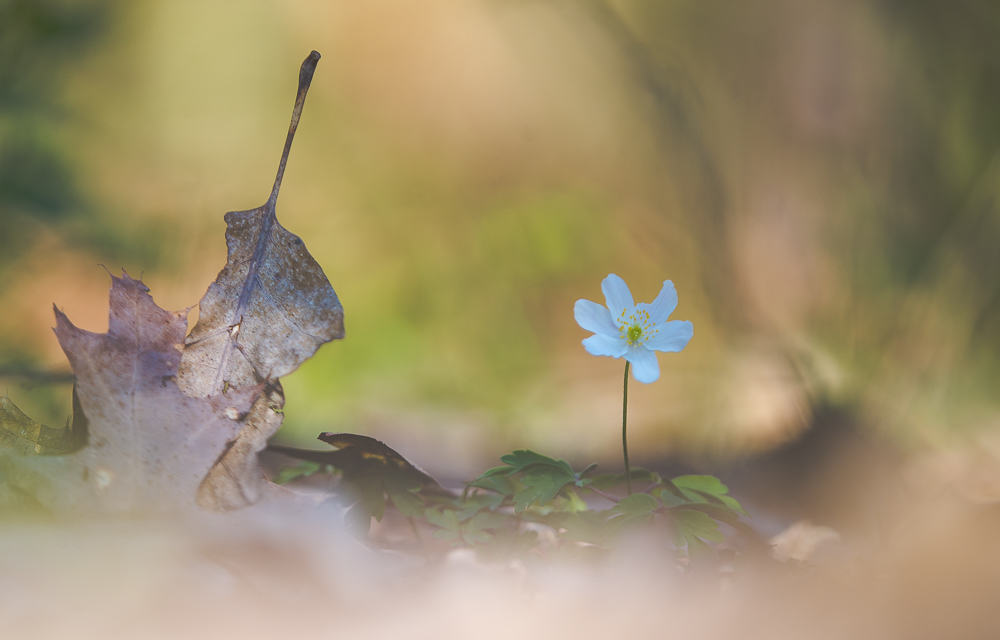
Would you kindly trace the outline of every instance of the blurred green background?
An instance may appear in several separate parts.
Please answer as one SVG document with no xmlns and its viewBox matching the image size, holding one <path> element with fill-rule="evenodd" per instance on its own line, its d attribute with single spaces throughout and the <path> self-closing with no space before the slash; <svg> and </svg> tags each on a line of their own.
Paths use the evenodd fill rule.
<svg viewBox="0 0 1000 640">
<path fill-rule="evenodd" d="M 933 446 L 987 434 L 999 424 L 1000 334 L 1000 5 L 990 0 L 704 2 L 697 0 L 367 0 L 363 3 L 310 0 L 0 0 L 0 365 L 10 397 L 36 419 L 61 425 L 70 411 L 69 385 L 33 374 L 68 370 L 51 330 L 53 301 L 84 329 L 106 330 L 108 270 L 141 274 L 161 307 L 194 306 L 225 261 L 223 213 L 260 206 L 269 194 L 295 92 L 298 66 L 312 48 L 322 53 L 277 205 L 281 224 L 301 236 L 329 276 L 345 307 L 346 340 L 327 345 L 284 383 L 288 400 L 281 441 L 308 446 L 320 430 L 375 434 L 431 469 L 473 474 L 506 449 L 529 446 L 584 462 L 592 458 L 618 464 L 622 361 L 587 356 L 571 310 L 578 297 L 601 301 L 600 280 L 612 271 L 626 279 L 638 300 L 651 300 L 668 277 L 681 297 L 674 318 L 693 320 L 696 335 L 684 353 L 660 355 L 661 380 L 629 389 L 631 446 L 639 460 L 674 454 L 724 457 L 764 451 L 792 438 L 829 410 L 905 446 Z"/>
</svg>

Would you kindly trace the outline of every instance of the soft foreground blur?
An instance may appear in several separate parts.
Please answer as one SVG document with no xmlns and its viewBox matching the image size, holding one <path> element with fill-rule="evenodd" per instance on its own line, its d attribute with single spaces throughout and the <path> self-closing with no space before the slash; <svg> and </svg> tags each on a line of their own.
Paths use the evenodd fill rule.
<svg viewBox="0 0 1000 640">
<path fill-rule="evenodd" d="M 995 508 L 918 492 L 907 496 L 906 521 L 881 540 L 844 536 L 839 541 L 801 524 L 779 537 L 781 558 L 798 553 L 797 567 L 757 559 L 724 574 L 681 573 L 656 539 L 639 537 L 598 566 L 548 565 L 536 557 L 501 565 L 481 563 L 470 550 L 456 549 L 432 560 L 368 550 L 343 532 L 334 513 L 291 511 L 260 505 L 239 513 L 190 521 L 83 522 L 61 527 L 44 524 L 3 525 L 0 533 L 0 633 L 6 638 L 221 638 L 334 637 L 359 638 L 591 638 L 610 637 L 916 639 L 995 637 L 995 594 L 1000 586 L 1000 512 Z"/>
</svg>

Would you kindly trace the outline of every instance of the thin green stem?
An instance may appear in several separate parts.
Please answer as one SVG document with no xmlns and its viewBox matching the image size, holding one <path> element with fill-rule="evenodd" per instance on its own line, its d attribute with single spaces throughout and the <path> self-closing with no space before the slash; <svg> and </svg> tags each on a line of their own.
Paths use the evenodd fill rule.
<svg viewBox="0 0 1000 640">
<path fill-rule="evenodd" d="M 624 457 L 625 471 L 628 495 L 632 495 L 632 486 L 627 441 L 627 408 L 628 386 L 630 362 L 626 360 L 624 376 L 623 413 L 622 441 Z"/>
</svg>

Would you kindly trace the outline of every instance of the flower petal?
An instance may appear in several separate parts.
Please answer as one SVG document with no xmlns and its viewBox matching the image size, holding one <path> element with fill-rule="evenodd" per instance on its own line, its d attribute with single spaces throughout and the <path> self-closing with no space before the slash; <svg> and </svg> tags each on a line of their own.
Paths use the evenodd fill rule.
<svg viewBox="0 0 1000 640">
<path fill-rule="evenodd" d="M 693 336 L 693 324 L 689 321 L 674 320 L 655 326 L 657 332 L 653 337 L 646 340 L 642 345 L 649 349 L 666 352 L 678 352 L 684 349 Z"/>
<path fill-rule="evenodd" d="M 597 334 L 583 340 L 582 343 L 589 354 L 597 356 L 609 356 L 619 358 L 626 354 L 629 348 L 625 339 Z"/>
<path fill-rule="evenodd" d="M 590 300 L 580 299 L 574 304 L 574 315 L 577 322 L 584 329 L 595 333 L 612 337 L 619 337 L 620 330 L 613 320 L 610 311 L 606 308 Z"/>
<path fill-rule="evenodd" d="M 631 312 L 635 305 L 632 295 L 624 280 L 615 274 L 609 274 L 602 282 L 602 290 L 605 296 L 608 308 L 613 319 L 617 320 L 623 312 L 627 313 Z"/>
<path fill-rule="evenodd" d="M 678 301 L 677 292 L 671 280 L 665 280 L 661 290 L 648 309 L 650 314 L 650 321 L 654 324 L 659 324 L 667 321 L 668 317 L 676 308 Z"/>
<path fill-rule="evenodd" d="M 625 357 L 632 365 L 633 374 L 636 380 L 645 383 L 651 383 L 658 379 L 660 373 L 657 359 L 655 354 L 644 346 L 640 345 L 633 345 L 628 347 L 628 352 Z"/>
</svg>

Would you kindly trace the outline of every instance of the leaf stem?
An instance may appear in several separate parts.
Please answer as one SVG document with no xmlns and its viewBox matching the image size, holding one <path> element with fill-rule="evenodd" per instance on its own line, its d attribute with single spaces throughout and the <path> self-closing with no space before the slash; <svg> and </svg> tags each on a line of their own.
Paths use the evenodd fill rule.
<svg viewBox="0 0 1000 640">
<path fill-rule="evenodd" d="M 307 93 L 309 89 L 316 66 L 321 56 L 317 51 L 312 51 L 303 62 L 300 69 L 298 88 L 292 116 L 280 162 L 270 199 L 272 203 L 276 200 L 281 184 L 291 146 L 298 124 Z"/>
<path fill-rule="evenodd" d="M 627 404 L 630 361 L 626 360 L 624 375 L 623 412 L 622 441 L 624 458 L 625 472 L 627 483 L 628 496 L 632 495 L 632 486 L 627 441 Z"/>
<path fill-rule="evenodd" d="M 610 501 L 615 503 L 619 502 L 619 498 L 616 497 L 598 489 L 588 484 L 585 488 L 586 489 L 593 492 L 602 497 Z"/>
</svg>

